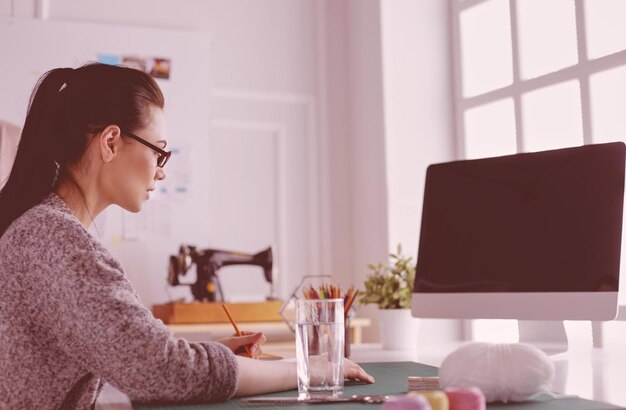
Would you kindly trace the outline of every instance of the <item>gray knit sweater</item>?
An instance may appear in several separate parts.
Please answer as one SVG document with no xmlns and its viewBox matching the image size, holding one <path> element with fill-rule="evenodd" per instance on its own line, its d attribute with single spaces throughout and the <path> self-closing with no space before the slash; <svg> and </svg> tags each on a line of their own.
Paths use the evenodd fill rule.
<svg viewBox="0 0 626 410">
<path fill-rule="evenodd" d="M 14 222 L 0 239 L 0 409 L 87 409 L 92 407 L 105 381 L 127 394 L 131 399 L 145 401 L 220 401 L 232 397 L 236 388 L 238 368 L 234 354 L 225 346 L 215 343 L 191 343 L 177 338 L 143 306 L 118 262 L 88 233 L 56 194 L 50 194 L 39 204 L 26 212 Z"/>
</svg>

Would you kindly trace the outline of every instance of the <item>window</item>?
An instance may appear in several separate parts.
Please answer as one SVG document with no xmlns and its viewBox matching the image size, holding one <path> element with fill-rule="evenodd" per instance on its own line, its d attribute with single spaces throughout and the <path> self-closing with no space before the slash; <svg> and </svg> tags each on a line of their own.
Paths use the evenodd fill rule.
<svg viewBox="0 0 626 410">
<path fill-rule="evenodd" d="M 531 151 L 618 140 L 626 141 L 626 115 L 619 114 L 626 109 L 626 26 L 626 2 L 621 0 L 551 0 L 452 0 L 453 19 L 457 117 L 461 123 L 459 129 L 460 156 L 476 158 L 511 152 L 513 134 L 517 152 Z"/>
<path fill-rule="evenodd" d="M 450 0 L 451 5 L 457 135 L 460 158 L 477 158 L 613 141 L 626 141 L 626 23 L 626 0 Z M 622 270 L 620 304 L 626 304 L 626 273 Z M 508 340 L 511 336 L 501 335 L 499 339 Z M 475 321 L 482 327 L 485 321 Z"/>
</svg>

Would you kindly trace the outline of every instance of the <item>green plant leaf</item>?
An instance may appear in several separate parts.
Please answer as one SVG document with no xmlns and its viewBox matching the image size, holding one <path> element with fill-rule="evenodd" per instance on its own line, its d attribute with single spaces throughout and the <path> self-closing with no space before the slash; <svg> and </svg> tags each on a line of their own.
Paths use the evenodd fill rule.
<svg viewBox="0 0 626 410">
<path fill-rule="evenodd" d="M 365 290 L 360 292 L 358 300 L 359 304 L 377 304 L 380 309 L 389 309 L 410 308 L 415 277 L 415 266 L 412 256 L 408 256 L 402 255 L 402 249 L 401 244 L 398 244 L 396 253 L 389 253 L 389 260 L 387 264 L 379 263 L 374 264 L 372 263 L 367 264 L 368 274 L 364 283 Z"/>
</svg>

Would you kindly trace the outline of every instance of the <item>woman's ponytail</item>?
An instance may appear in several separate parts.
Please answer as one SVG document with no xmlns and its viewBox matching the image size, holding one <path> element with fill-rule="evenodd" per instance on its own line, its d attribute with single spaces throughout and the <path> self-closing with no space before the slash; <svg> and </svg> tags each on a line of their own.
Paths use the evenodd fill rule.
<svg viewBox="0 0 626 410">
<path fill-rule="evenodd" d="M 66 78 L 70 73 L 72 69 L 56 69 L 48 72 L 40 79 L 31 96 L 27 116 L 21 136 L 15 161 L 8 180 L 0 193 L 0 237 L 10 223 L 28 209 L 39 202 L 47 194 L 52 190 L 58 170 L 54 155 L 58 148 L 53 147 L 55 143 L 60 143 L 69 123 L 67 113 L 63 113 L 63 107 L 61 95 L 64 90 L 58 91 L 67 83 Z"/>
</svg>

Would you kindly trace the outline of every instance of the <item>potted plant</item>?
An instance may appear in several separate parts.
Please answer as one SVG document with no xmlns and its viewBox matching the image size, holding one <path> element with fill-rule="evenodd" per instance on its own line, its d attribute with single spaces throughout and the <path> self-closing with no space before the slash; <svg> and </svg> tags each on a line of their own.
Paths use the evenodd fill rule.
<svg viewBox="0 0 626 410">
<path fill-rule="evenodd" d="M 381 339 L 384 349 L 390 350 L 405 349 L 415 349 L 417 345 L 417 319 L 413 318 L 410 311 L 415 275 L 415 265 L 412 257 L 403 255 L 401 245 L 398 244 L 396 253 L 389 253 L 389 263 L 368 264 L 369 273 L 364 283 L 365 290 L 360 291 L 359 304 L 376 304 L 379 309 L 379 320 Z"/>
</svg>

